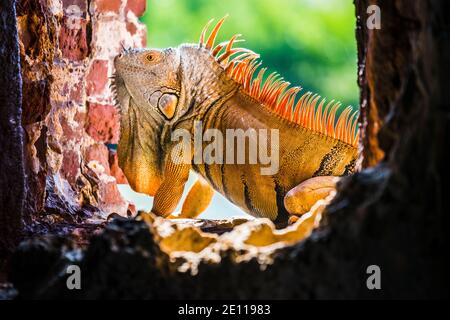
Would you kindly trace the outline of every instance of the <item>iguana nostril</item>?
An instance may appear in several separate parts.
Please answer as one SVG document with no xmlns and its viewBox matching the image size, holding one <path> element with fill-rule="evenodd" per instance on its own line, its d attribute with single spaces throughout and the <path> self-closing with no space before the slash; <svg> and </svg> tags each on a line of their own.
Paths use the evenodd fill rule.
<svg viewBox="0 0 450 320">
<path fill-rule="evenodd" d="M 158 102 L 158 107 L 165 117 L 169 120 L 173 118 L 178 102 L 178 97 L 174 94 L 170 94 L 166 93 L 161 96 Z"/>
<path fill-rule="evenodd" d="M 117 64 L 120 58 L 121 59 L 123 56 L 123 54 L 121 53 L 117 55 L 114 59 L 114 65 L 117 66 Z"/>
</svg>

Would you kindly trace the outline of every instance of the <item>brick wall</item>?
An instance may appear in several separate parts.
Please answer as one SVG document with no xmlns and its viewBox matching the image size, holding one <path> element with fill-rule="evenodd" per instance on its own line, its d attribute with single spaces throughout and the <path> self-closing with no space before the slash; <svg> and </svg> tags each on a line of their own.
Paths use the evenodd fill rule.
<svg viewBox="0 0 450 320">
<path fill-rule="evenodd" d="M 82 213 L 93 213 L 98 207 L 102 216 L 114 212 L 126 215 L 128 204 L 120 196 L 116 183 L 125 183 L 126 179 L 117 165 L 117 156 L 113 147 L 118 142 L 119 120 L 109 86 L 113 68 L 112 60 L 123 47 L 141 47 L 146 45 L 146 29 L 137 19 L 145 12 L 146 0 L 21 0 L 18 5 L 18 19 L 24 90 L 22 123 L 26 134 L 25 146 L 27 181 L 26 218 L 31 219 L 38 213 L 51 220 L 69 214 L 72 220 Z"/>
</svg>

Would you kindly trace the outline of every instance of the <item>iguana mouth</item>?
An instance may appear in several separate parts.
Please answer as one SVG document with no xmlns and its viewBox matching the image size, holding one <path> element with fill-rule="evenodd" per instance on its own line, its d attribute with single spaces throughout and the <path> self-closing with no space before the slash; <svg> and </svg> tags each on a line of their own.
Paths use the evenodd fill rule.
<svg viewBox="0 0 450 320">
<path fill-rule="evenodd" d="M 111 90 L 114 103 L 114 104 L 119 110 L 121 107 L 120 100 L 119 98 L 118 87 L 125 86 L 125 83 L 123 79 L 118 73 L 117 70 L 110 79 L 111 80 L 110 87 Z"/>
<path fill-rule="evenodd" d="M 127 93 L 128 97 L 130 94 L 126 88 L 124 79 L 121 77 L 116 67 L 114 73 L 113 74 L 110 78 L 111 81 L 110 86 L 115 107 L 116 106 L 119 110 L 122 107 L 120 99 L 121 97 L 118 95 Z M 116 66 L 116 63 L 117 59 L 130 52 L 132 48 L 125 48 L 121 43 L 122 48 L 121 52 L 119 54 L 114 60 L 114 65 Z M 125 92 L 120 92 L 119 94 L 119 88 L 123 88 Z"/>
</svg>

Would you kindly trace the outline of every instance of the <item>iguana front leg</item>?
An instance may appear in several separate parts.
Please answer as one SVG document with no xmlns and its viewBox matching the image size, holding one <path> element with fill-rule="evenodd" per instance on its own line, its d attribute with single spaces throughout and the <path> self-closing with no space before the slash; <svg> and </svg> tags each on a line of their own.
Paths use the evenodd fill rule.
<svg viewBox="0 0 450 320">
<path fill-rule="evenodd" d="M 152 210 L 153 213 L 159 216 L 167 217 L 173 213 L 183 193 L 184 187 L 188 179 L 191 166 L 186 160 L 183 160 L 183 156 L 181 154 L 175 159 L 169 157 L 165 166 L 163 182 L 161 184 L 155 195 Z"/>
<path fill-rule="evenodd" d="M 209 205 L 214 194 L 213 188 L 209 185 L 207 181 L 200 176 L 198 176 L 196 181 L 190 190 L 183 204 L 181 213 L 178 215 L 172 215 L 168 218 L 178 218 L 193 219 L 200 215 Z"/>
<path fill-rule="evenodd" d="M 284 198 L 284 204 L 287 211 L 292 215 L 290 218 L 290 223 L 295 222 L 299 216 L 310 211 L 311 208 L 318 200 L 326 198 L 332 191 L 336 190 L 336 184 L 340 177 L 330 176 L 319 176 L 317 177 L 311 178 L 303 182 L 289 191 Z"/>
</svg>

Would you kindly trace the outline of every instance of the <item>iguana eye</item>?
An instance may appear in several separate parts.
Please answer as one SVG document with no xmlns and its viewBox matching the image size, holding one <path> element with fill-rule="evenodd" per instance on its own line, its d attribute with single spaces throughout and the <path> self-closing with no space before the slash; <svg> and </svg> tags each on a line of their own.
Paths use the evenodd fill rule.
<svg viewBox="0 0 450 320">
<path fill-rule="evenodd" d="M 151 62 L 155 60 L 155 59 L 154 55 L 150 53 L 150 55 L 149 53 L 146 57 L 147 61 Z"/>
</svg>

